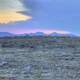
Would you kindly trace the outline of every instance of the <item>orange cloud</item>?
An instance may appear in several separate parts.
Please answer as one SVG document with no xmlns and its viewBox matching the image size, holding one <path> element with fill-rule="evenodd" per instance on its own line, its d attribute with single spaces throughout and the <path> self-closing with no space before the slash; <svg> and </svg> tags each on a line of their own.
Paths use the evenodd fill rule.
<svg viewBox="0 0 80 80">
<path fill-rule="evenodd" d="M 22 21 L 28 20 L 32 18 L 31 16 L 24 15 L 20 13 L 18 13 L 14 11 L 6 12 L 8 11 L 0 11 L 0 23 L 3 24 L 5 23 L 6 24 L 11 22 Z"/>
<path fill-rule="evenodd" d="M 21 21 L 23 21 L 31 19 L 31 16 L 25 15 L 17 12 L 28 12 L 28 9 L 24 7 L 24 5 L 21 0 L 0 0 L 0 23 L 2 24 L 6 23 L 5 24 L 12 22 Z"/>
</svg>

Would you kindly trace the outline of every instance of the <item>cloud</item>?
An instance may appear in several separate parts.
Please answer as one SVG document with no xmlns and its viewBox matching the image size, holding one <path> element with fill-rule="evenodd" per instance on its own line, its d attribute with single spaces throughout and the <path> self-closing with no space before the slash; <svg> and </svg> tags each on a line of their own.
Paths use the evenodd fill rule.
<svg viewBox="0 0 80 80">
<path fill-rule="evenodd" d="M 18 12 L 24 12 L 28 10 L 24 7 L 24 6 L 22 2 L 19 0 L 0 0 L 0 23 L 7 23 L 19 21 L 23 21 L 31 19 L 31 16 L 25 15 L 21 13 Z"/>
</svg>

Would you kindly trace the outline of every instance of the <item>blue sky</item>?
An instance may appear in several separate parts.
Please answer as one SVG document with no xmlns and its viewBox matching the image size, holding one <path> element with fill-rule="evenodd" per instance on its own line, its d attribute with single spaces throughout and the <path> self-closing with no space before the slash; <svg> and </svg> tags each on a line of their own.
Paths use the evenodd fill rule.
<svg viewBox="0 0 80 80">
<path fill-rule="evenodd" d="M 25 6 L 26 7 L 30 9 L 29 12 L 25 12 L 25 14 L 32 16 L 32 19 L 31 20 L 19 22 L 6 24 L 0 24 L 0 31 L 6 31 L 14 33 L 25 32 L 23 33 L 27 32 L 37 29 L 43 30 L 45 29 L 49 30 L 47 29 L 52 30 L 59 30 L 68 31 L 74 34 L 78 34 L 79 36 L 80 32 L 80 0 L 24 0 L 23 3 Z"/>
</svg>

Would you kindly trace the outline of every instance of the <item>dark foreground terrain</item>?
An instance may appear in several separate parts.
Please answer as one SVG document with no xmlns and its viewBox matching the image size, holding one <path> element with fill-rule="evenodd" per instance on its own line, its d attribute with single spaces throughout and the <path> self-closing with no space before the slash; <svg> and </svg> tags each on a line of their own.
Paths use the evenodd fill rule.
<svg viewBox="0 0 80 80">
<path fill-rule="evenodd" d="M 13 38 L 8 37 L 4 38 L 0 38 L 0 80 L 80 80 L 80 38 L 76 37 L 17 37 Z"/>
</svg>

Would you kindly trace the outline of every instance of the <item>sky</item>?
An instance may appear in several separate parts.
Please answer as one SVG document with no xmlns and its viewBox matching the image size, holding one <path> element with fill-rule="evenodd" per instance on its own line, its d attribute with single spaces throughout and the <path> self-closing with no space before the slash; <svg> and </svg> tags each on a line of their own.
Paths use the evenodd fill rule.
<svg viewBox="0 0 80 80">
<path fill-rule="evenodd" d="M 80 35 L 80 0 L 0 0 L 0 32 L 10 32 L 19 34 L 24 33 L 28 33 L 32 32 L 43 31 L 47 33 L 55 31 L 64 33 L 68 33 L 69 32 L 75 34 Z M 6 17 L 6 13 L 8 17 L 7 18 L 3 18 Z M 4 5 L 6 6 L 3 6 Z"/>
</svg>

